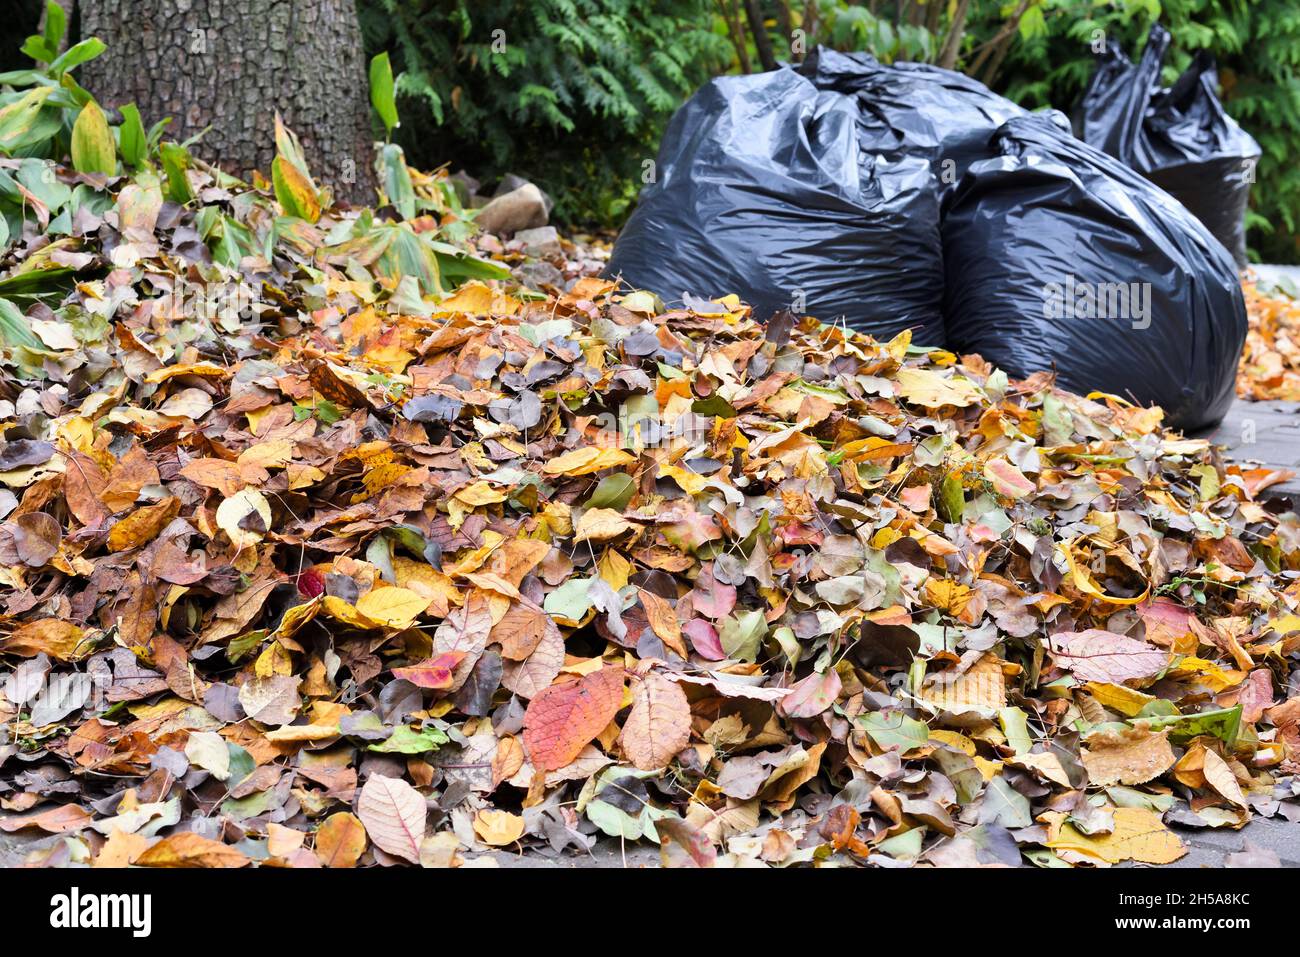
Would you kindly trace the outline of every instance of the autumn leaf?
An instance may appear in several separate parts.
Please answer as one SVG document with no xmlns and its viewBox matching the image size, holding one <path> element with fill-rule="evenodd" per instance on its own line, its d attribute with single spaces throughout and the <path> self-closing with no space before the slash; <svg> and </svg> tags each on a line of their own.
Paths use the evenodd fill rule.
<svg viewBox="0 0 1300 957">
<path fill-rule="evenodd" d="M 1082 753 L 1081 758 L 1092 784 L 1098 786 L 1143 784 L 1159 776 L 1173 766 L 1176 759 L 1168 740 L 1168 731 L 1152 732 L 1141 725 L 1120 730 L 1105 730 L 1094 733 L 1085 738 L 1086 749 Z"/>
<path fill-rule="evenodd" d="M 393 628 L 400 630 L 411 626 L 428 605 L 428 600 L 412 590 L 396 586 L 381 586 L 370 591 L 360 597 L 356 604 L 357 611 L 368 618 Z"/>
<path fill-rule="evenodd" d="M 446 689 L 451 687 L 454 681 L 453 674 L 456 667 L 466 656 L 463 651 L 452 651 L 443 653 L 411 666 L 399 667 L 392 669 L 394 677 L 406 680 L 422 688 L 429 689 Z"/>
<path fill-rule="evenodd" d="M 371 841 L 386 852 L 414 863 L 419 863 L 421 842 L 424 836 L 427 810 L 425 799 L 409 784 L 403 780 L 372 774 L 361 791 L 357 803 L 357 813 Z"/>
<path fill-rule="evenodd" d="M 543 771 L 559 769 L 573 761 L 584 746 L 602 732 L 621 708 L 623 697 L 623 668 L 608 665 L 576 680 L 562 682 L 547 688 L 533 698 L 524 715 L 524 743 L 533 765 Z"/>
<path fill-rule="evenodd" d="M 316 831 L 314 849 L 323 867 L 331 868 L 354 868 L 366 846 L 366 832 L 360 820 L 350 812 L 336 812 L 328 817 Z"/>
<path fill-rule="evenodd" d="M 1158 815 L 1144 808 L 1120 807 L 1113 812 L 1113 828 L 1110 832 L 1086 835 L 1067 823 L 1059 825 L 1046 843 L 1048 847 L 1060 850 L 1070 850 L 1111 863 L 1118 863 L 1129 860 L 1150 864 L 1168 864 L 1184 856 L 1188 851 L 1178 838 L 1165 827 Z"/>
<path fill-rule="evenodd" d="M 474 831 L 484 843 L 493 846 L 504 846 L 515 843 L 524 833 L 525 823 L 522 817 L 506 811 L 480 810 L 475 816 L 473 822 Z"/>
<path fill-rule="evenodd" d="M 248 866 L 251 860 L 234 848 L 221 842 L 204 837 L 192 832 L 182 832 L 163 838 L 136 857 L 135 865 L 145 867 L 184 868 L 235 868 Z"/>
<path fill-rule="evenodd" d="M 559 455 L 545 462 L 543 468 L 546 473 L 553 475 L 577 476 L 590 474 L 611 468 L 621 467 L 635 462 L 635 457 L 620 449 L 585 446 Z"/>
<path fill-rule="evenodd" d="M 1121 684 L 1125 681 L 1152 678 L 1169 665 L 1169 656 L 1165 651 L 1134 639 L 1101 629 L 1089 629 L 1081 632 L 1057 632 L 1049 637 L 1049 650 L 1057 664 L 1069 670 L 1080 680 Z"/>
<path fill-rule="evenodd" d="M 649 771 L 666 767 L 679 752 L 689 744 L 691 724 L 689 703 L 681 687 L 652 672 L 633 682 L 633 704 L 622 730 L 622 747 L 637 769 Z"/>
</svg>

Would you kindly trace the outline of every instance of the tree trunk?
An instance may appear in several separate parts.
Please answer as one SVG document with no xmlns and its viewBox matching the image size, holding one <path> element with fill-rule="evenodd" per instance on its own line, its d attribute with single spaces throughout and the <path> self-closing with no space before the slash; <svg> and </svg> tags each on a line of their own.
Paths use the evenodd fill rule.
<svg viewBox="0 0 1300 957">
<path fill-rule="evenodd" d="M 171 116 L 167 137 L 180 141 L 210 128 L 192 148 L 196 155 L 242 178 L 257 169 L 268 175 L 274 154 L 274 112 L 299 136 L 314 178 L 333 187 L 336 197 L 355 203 L 373 203 L 375 187 L 367 73 L 354 0 L 79 0 L 82 37 L 99 36 L 108 46 L 104 55 L 80 67 L 79 80 L 103 105 L 116 107 L 135 101 L 146 124 Z"/>
<path fill-rule="evenodd" d="M 745 0 L 745 11 L 762 67 L 766 71 L 776 70 L 778 66 L 757 0 Z"/>
</svg>

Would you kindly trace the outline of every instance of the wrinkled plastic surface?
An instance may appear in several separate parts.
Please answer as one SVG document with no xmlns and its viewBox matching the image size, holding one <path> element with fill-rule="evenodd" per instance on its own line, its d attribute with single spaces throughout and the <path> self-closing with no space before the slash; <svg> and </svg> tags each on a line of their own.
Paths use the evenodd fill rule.
<svg viewBox="0 0 1300 957">
<path fill-rule="evenodd" d="M 673 117 L 661 144 L 654 183 L 643 190 L 637 207 L 617 240 L 606 275 L 620 276 L 632 286 L 657 292 L 666 302 L 680 301 L 684 293 L 708 298 L 734 291 L 753 306 L 760 321 L 785 309 L 848 325 L 884 340 L 909 327 L 917 344 L 942 346 L 942 270 L 938 221 L 938 191 L 931 168 L 923 158 L 884 155 L 859 148 L 857 101 L 846 95 L 817 89 L 807 78 L 788 68 L 764 74 L 718 78 L 701 88 Z"/>
<path fill-rule="evenodd" d="M 797 69 L 820 89 L 853 96 L 859 107 L 858 124 L 860 146 L 866 151 L 890 155 L 928 158 L 941 186 L 953 186 L 971 163 L 994 156 L 991 139 L 999 127 L 1012 117 L 1027 115 L 1023 109 L 964 74 L 921 63 L 900 62 L 884 66 L 868 53 L 844 53 L 818 46 Z"/>
<path fill-rule="evenodd" d="M 1079 392 L 1105 391 L 1142 405 L 1161 404 L 1167 424 L 1189 430 L 1219 422 L 1232 399 L 1237 364 L 1246 333 L 1246 312 L 1235 264 L 1225 248 L 1176 200 L 1124 164 L 1080 141 L 1061 128 L 1060 114 L 1028 116 L 1007 121 L 996 137 L 1003 156 L 975 164 L 944 204 L 945 310 L 950 348 L 979 354 L 1015 378 L 1055 368 L 1060 386 Z"/>
<path fill-rule="evenodd" d="M 1232 253 L 1239 267 L 1246 263 L 1244 220 L 1254 166 L 1261 153 L 1258 143 L 1225 112 L 1216 94 L 1217 77 L 1212 56 L 1203 50 L 1171 88 L 1160 87 L 1160 68 L 1170 43 L 1170 33 L 1158 24 L 1152 27 L 1138 63 L 1133 65 L 1117 45 L 1107 44 L 1081 103 L 1076 125 L 1080 138 L 1134 168 L 1183 202 Z"/>
</svg>

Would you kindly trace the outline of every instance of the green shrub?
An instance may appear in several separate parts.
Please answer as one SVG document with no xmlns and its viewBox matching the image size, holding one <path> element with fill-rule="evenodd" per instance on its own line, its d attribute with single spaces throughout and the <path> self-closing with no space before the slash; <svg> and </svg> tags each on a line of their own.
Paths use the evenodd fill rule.
<svg viewBox="0 0 1300 957">
<path fill-rule="evenodd" d="M 367 0 L 358 6 L 369 52 L 389 51 L 396 74 L 402 124 L 394 135 L 414 165 L 428 167 L 451 163 L 489 181 L 509 171 L 525 175 L 550 192 L 556 202 L 556 218 L 572 223 L 616 223 L 639 190 L 643 161 L 654 157 L 663 124 L 684 98 L 711 75 L 724 69 L 730 52 L 725 37 L 715 29 L 707 0 Z"/>
<path fill-rule="evenodd" d="M 1044 5 L 1044 33 L 1018 43 L 1008 55 L 996 88 L 1029 108 L 1051 105 L 1069 112 L 1077 104 L 1092 72 L 1093 60 L 1090 45 L 1098 31 L 1121 44 L 1130 57 L 1138 56 L 1149 26 L 1158 16 L 1174 37 L 1166 62 L 1164 80 L 1168 85 L 1188 66 L 1197 49 L 1208 49 L 1218 60 L 1221 95 L 1226 110 L 1259 141 L 1263 150 L 1251 196 L 1248 241 L 1253 259 L 1270 262 L 1300 262 L 1300 162 L 1300 78 L 1300 10 L 1292 0 L 1156 0 L 1101 3 L 1090 0 L 1048 0 Z"/>
</svg>

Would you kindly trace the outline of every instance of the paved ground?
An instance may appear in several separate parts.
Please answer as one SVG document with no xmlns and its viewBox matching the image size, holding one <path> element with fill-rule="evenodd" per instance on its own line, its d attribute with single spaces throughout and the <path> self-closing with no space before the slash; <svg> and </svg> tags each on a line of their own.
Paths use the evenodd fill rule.
<svg viewBox="0 0 1300 957">
<path fill-rule="evenodd" d="M 1237 462 L 1250 462 L 1274 468 L 1290 469 L 1298 475 L 1270 490 L 1290 499 L 1300 507 L 1300 403 L 1276 401 L 1249 402 L 1239 399 L 1234 401 L 1223 421 L 1217 428 L 1195 434 L 1224 446 L 1227 458 Z"/>
</svg>

